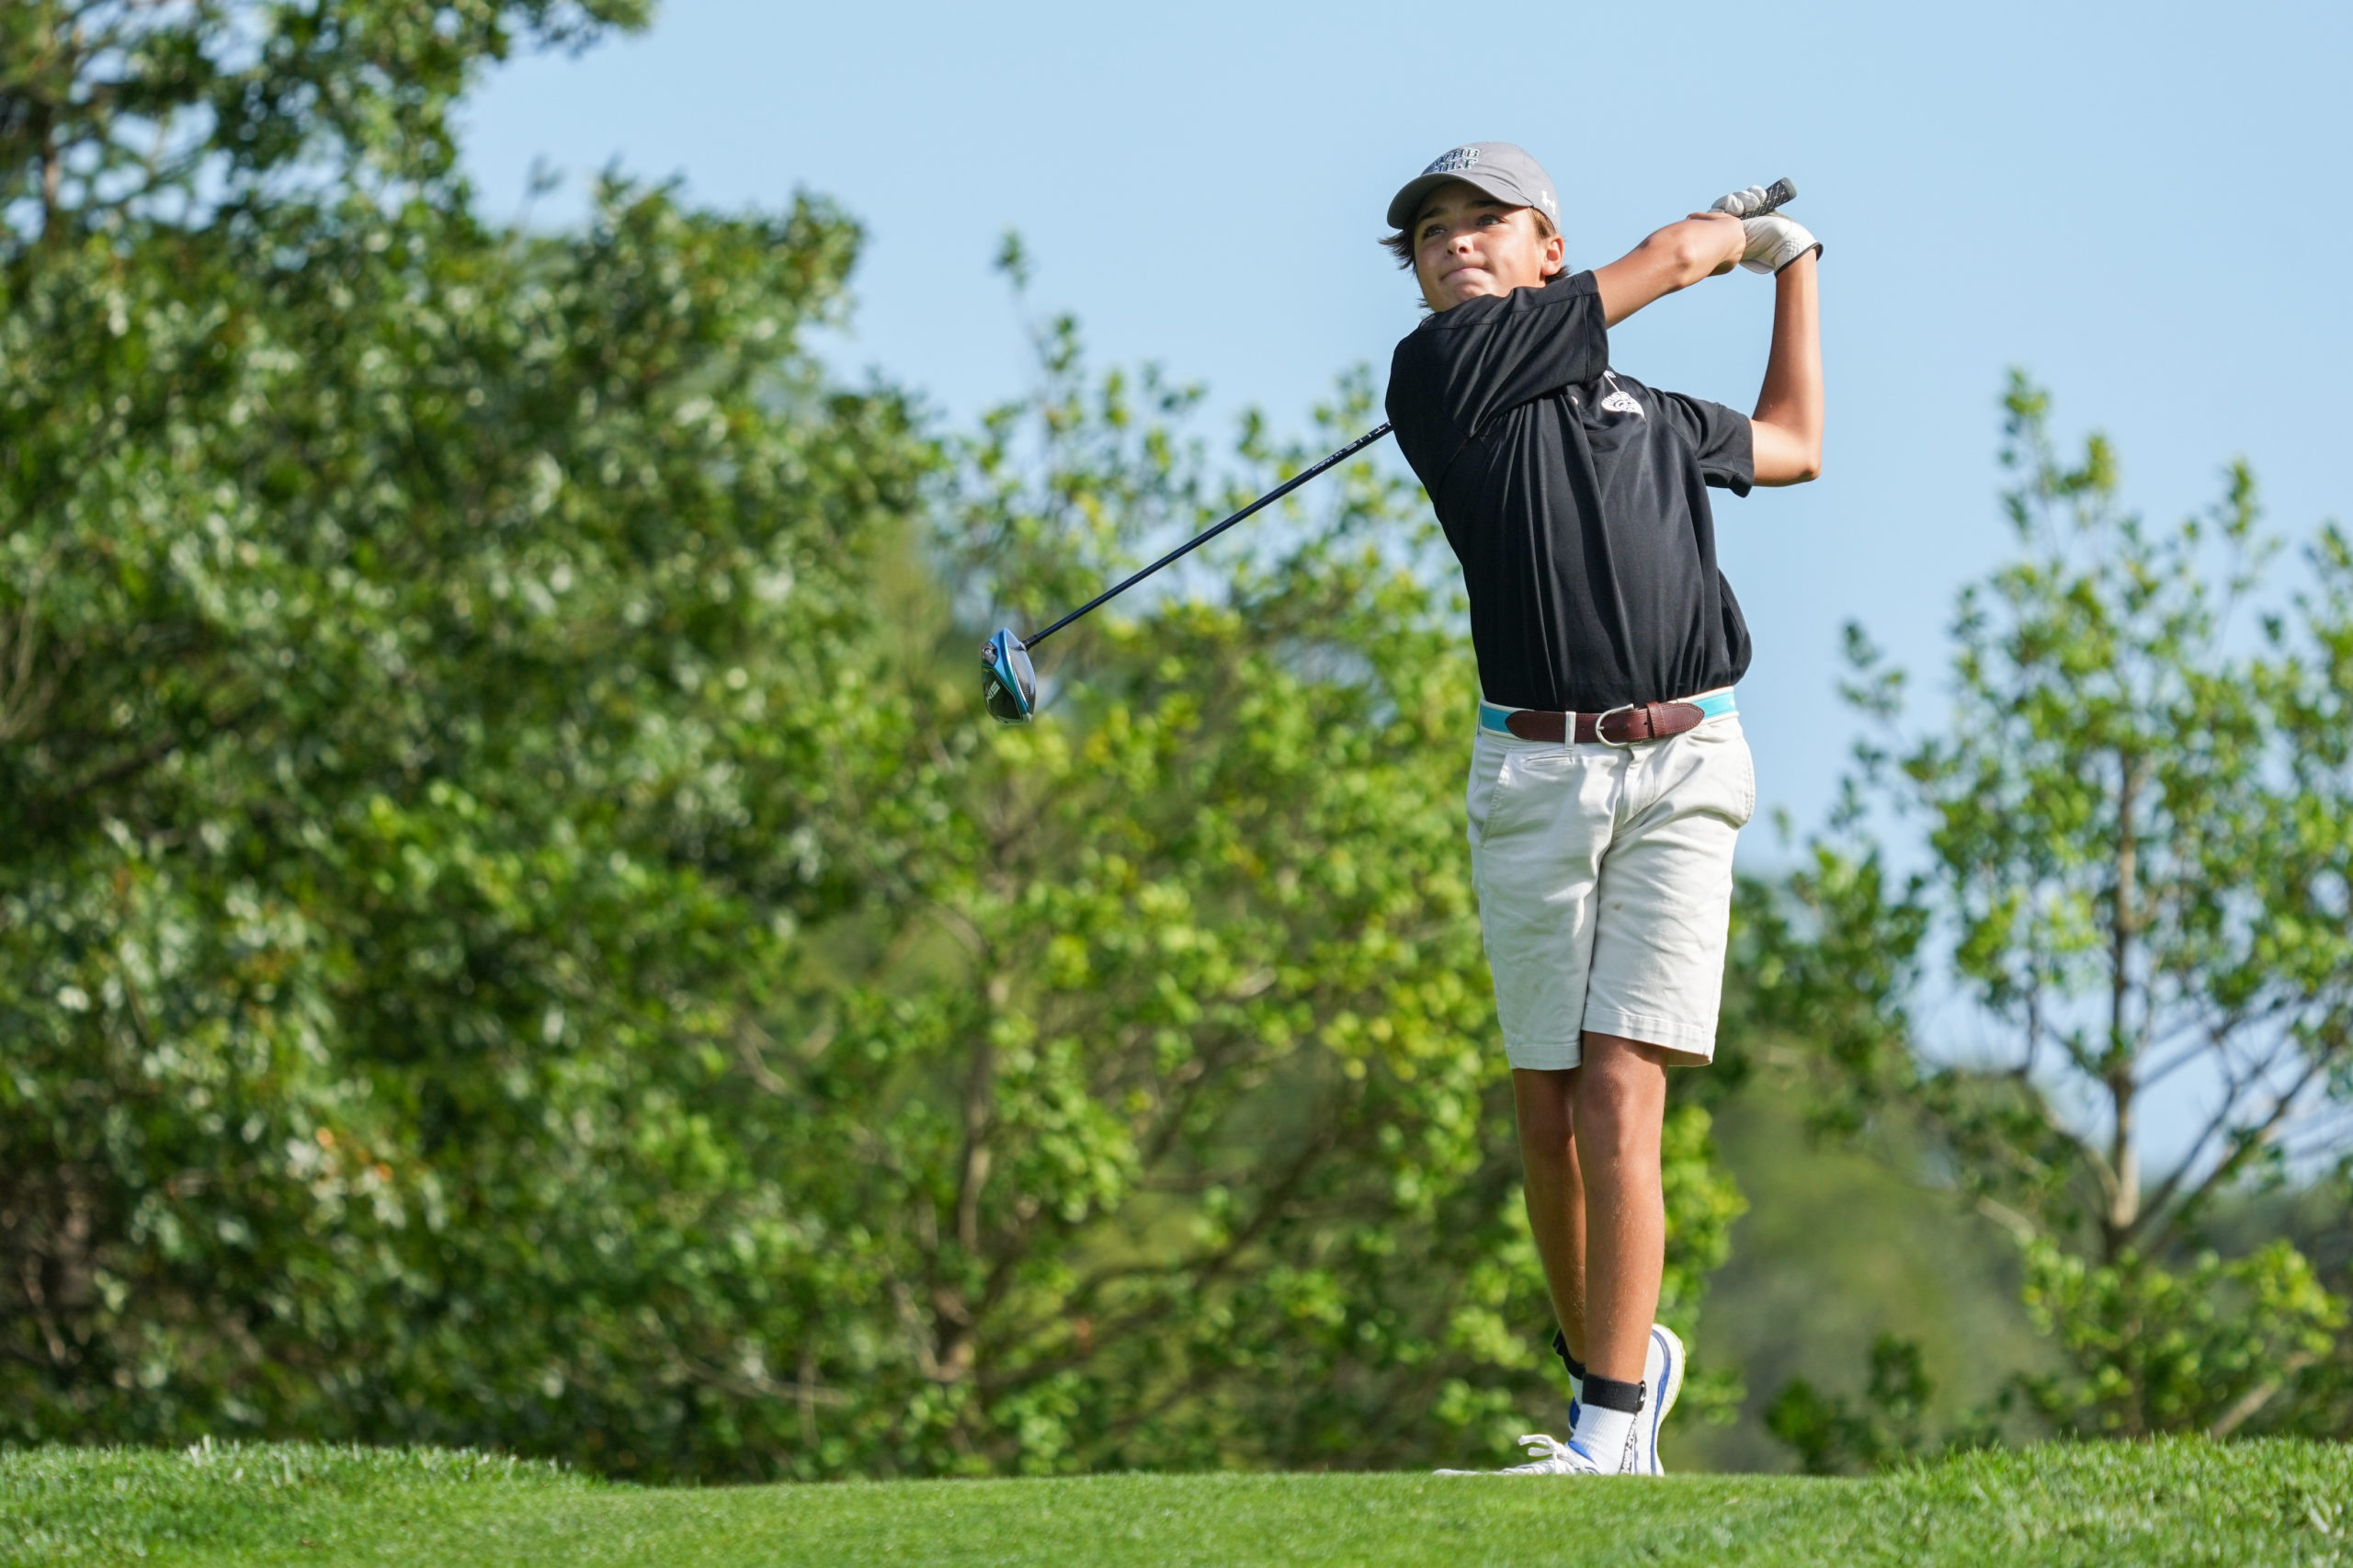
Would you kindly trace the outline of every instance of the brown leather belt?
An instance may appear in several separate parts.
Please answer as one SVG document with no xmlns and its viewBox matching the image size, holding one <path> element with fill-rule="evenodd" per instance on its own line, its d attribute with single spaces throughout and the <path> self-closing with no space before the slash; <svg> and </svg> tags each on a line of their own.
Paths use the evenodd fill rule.
<svg viewBox="0 0 2353 1568">
<path fill-rule="evenodd" d="M 1695 702 L 1669 701 L 1621 707 L 1598 714 L 1523 710 L 1511 710 L 1504 720 L 1508 732 L 1519 739 L 1558 744 L 1569 737 L 1569 720 L 1574 719 L 1574 740 L 1579 744 L 1628 744 L 1671 736 L 1697 728 L 1708 716 Z"/>
</svg>

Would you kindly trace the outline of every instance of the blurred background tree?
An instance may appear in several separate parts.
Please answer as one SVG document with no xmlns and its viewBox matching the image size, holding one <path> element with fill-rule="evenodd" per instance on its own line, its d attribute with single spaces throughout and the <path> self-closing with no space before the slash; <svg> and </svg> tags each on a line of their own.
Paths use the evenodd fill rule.
<svg viewBox="0 0 2353 1568">
<path fill-rule="evenodd" d="M 2154 530 L 2118 506 L 2115 456 L 2096 434 L 2074 465 L 2060 460 L 2048 431 L 2048 397 L 2020 377 L 2007 391 L 2005 462 L 2018 477 L 2004 499 L 2023 556 L 1961 597 L 1949 727 L 1904 749 L 1864 747 L 1843 826 L 1781 896 L 1759 898 L 1753 960 L 1767 978 L 1762 1007 L 1816 1045 L 1828 1129 L 1917 1132 L 1939 1178 L 2019 1242 L 2024 1304 L 2058 1351 L 2056 1366 L 2020 1374 L 2013 1389 L 2060 1432 L 2125 1435 L 2279 1427 L 2343 1431 L 2344 1277 L 2334 1290 L 2291 1239 L 2247 1235 L 2246 1204 L 2290 1187 L 2325 1193 L 2353 1096 L 2353 960 L 2347 897 L 2353 859 L 2353 716 L 2345 696 L 2353 636 L 2353 554 L 2333 526 L 2312 544 L 2293 602 L 2258 617 L 2262 568 L 2277 545 L 2259 527 L 2253 476 L 2236 464 L 2215 507 L 2171 530 Z M 1926 1397 L 1916 1358 L 1882 1346 L 1866 1401 L 1846 1408 L 1794 1384 L 1776 1409 L 1776 1427 L 1816 1465 L 1901 1456 L 1923 1441 L 1879 1418 Z M 1982 1047 L 1925 1051 L 1907 1022 L 1935 933 L 1949 933 L 1951 974 L 1992 1031 Z M 2144 1171 L 2144 1104 L 2178 1078 L 2203 1106 L 2191 1139 L 2161 1170 Z M 1862 812 L 1874 798 L 1926 827 L 1926 865 L 1897 881 Z M 1881 722 L 1899 716 L 1903 683 L 1853 629 L 1854 702 Z M 2245 1244 L 2225 1257 L 2214 1239 L 2234 1231 Z"/>
</svg>

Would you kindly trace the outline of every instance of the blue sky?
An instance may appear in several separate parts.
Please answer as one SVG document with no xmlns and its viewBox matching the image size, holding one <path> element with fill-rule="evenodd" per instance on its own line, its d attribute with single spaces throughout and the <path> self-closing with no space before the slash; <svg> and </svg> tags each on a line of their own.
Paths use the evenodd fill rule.
<svg viewBox="0 0 2353 1568">
<path fill-rule="evenodd" d="M 2353 6 L 2027 4 L 1465 7 L 1259 4 L 789 6 L 740 0 L 671 0 L 648 35 L 503 68 L 470 108 L 469 163 L 492 214 L 517 210 L 535 159 L 568 176 L 532 210 L 542 222 L 577 214 L 589 176 L 611 163 L 721 207 L 779 207 L 800 187 L 833 196 L 869 226 L 853 328 L 824 351 L 848 373 L 873 366 L 954 418 L 1021 388 L 1027 370 L 1018 321 L 988 261 L 1009 226 L 1030 243 L 1038 305 L 1078 312 L 1102 361 L 1155 359 L 1210 388 L 1221 415 L 1254 403 L 1293 429 L 1344 367 L 1385 360 L 1415 317 L 1410 287 L 1373 245 L 1388 194 L 1445 147 L 1474 138 L 1521 142 L 1560 185 L 1573 265 L 1593 266 L 1728 187 L 1790 175 L 1804 193 L 1792 211 L 1822 236 L 1830 439 L 1821 482 L 1718 506 L 1722 560 L 1756 633 L 1756 662 L 1740 694 L 1766 802 L 1811 825 L 1828 804 L 1853 723 L 1832 701 L 1840 626 L 1856 618 L 1912 670 L 1932 719 L 1956 589 L 2003 557 L 2009 539 L 1995 509 L 1995 402 L 2007 367 L 2022 366 L 2055 391 L 2062 430 L 2107 429 L 2120 443 L 2129 499 L 2162 520 L 2204 507 L 2232 456 L 2252 460 L 2277 525 L 2294 535 L 2345 511 L 2336 481 L 2348 456 L 2353 92 Z M 1745 406 L 1753 399 L 1769 331 L 1770 284 L 1743 272 L 1666 300 L 1613 335 L 1613 360 L 1646 381 Z"/>
</svg>

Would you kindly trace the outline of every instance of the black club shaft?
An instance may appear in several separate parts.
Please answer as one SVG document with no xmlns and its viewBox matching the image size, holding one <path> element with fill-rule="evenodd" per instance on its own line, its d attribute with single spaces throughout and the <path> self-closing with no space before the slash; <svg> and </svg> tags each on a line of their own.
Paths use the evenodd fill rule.
<svg viewBox="0 0 2353 1568">
<path fill-rule="evenodd" d="M 1034 649 L 1039 643 L 1248 517 L 1391 433 L 1392 426 L 1386 421 L 1255 500 L 1225 518 L 1034 634 L 1022 640 L 1025 647 Z"/>
</svg>

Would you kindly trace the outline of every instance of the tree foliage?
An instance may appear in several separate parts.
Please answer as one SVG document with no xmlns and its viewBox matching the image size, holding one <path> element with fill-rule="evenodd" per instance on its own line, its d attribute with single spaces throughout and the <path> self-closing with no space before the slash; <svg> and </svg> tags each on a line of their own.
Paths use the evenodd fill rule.
<svg viewBox="0 0 2353 1568">
<path fill-rule="evenodd" d="M 651 13 L 647 0 L 17 0 L 0 11 L 0 210 L 14 233 L 67 244 L 120 214 L 187 222 L 203 213 L 265 222 L 299 193 L 365 189 L 380 198 L 449 191 L 457 160 L 450 109 L 483 62 L 506 58 L 516 45 L 585 44 L 610 27 L 642 26 Z"/>
<path fill-rule="evenodd" d="M 1864 1397 L 1854 1402 L 1825 1396 L 1803 1378 L 1792 1380 L 1775 1395 L 1765 1415 L 1768 1430 L 1795 1451 L 1806 1474 L 1834 1474 L 1855 1469 L 1881 1469 L 1916 1458 L 1929 1441 L 1922 1421 L 1933 1392 L 1917 1343 L 1884 1333 L 1873 1341 Z"/>
<path fill-rule="evenodd" d="M 15 1435 L 161 1439 L 208 1428 L 507 1442 L 631 1469 L 693 1468 L 732 1446 L 690 1397 L 794 1258 L 793 1220 L 749 1178 L 714 1045 L 779 964 L 790 931 L 848 896 L 813 845 L 820 756 L 856 702 L 840 672 L 867 624 L 866 566 L 904 526 L 930 457 L 892 397 L 830 392 L 795 348 L 797 330 L 837 307 L 855 231 L 814 202 L 776 220 L 688 212 L 667 193 L 608 187 L 584 232 L 544 239 L 482 228 L 436 147 L 418 162 L 409 116 L 298 119 L 414 178 L 406 194 L 306 165 L 303 189 L 269 196 L 279 142 L 205 116 L 218 75 L 182 84 L 229 204 L 190 212 L 161 201 L 51 207 L 0 256 L 0 507 L 6 511 L 0 699 L 0 1023 L 10 1067 L 0 1106 L 0 1209 L 7 1420 Z M 460 74 L 410 69 L 409 49 L 467 48 L 543 7 L 168 8 L 182 52 L 302 50 L 344 87 L 394 69 L 434 128 Z M 53 128 L 48 166 L 93 167 L 110 153 Z M 159 14 L 88 6 L 67 24 Z"/>
<path fill-rule="evenodd" d="M 2293 604 L 2249 624 L 2272 543 L 2259 525 L 2253 476 L 2234 464 L 2219 504 L 2172 529 L 2154 529 L 2119 506 L 2115 455 L 2096 435 L 2073 463 L 2057 455 L 2043 392 L 2018 379 L 2007 392 L 2006 508 L 2022 555 L 1961 598 L 1949 726 L 1903 746 L 1865 746 L 1838 832 L 1819 842 L 1789 902 L 1762 899 L 1756 928 L 1770 1010 L 1813 1035 L 1830 1074 L 1824 1124 L 1853 1131 L 1889 1111 L 1915 1117 L 1940 1142 L 1946 1179 L 2022 1240 L 2028 1306 L 2053 1336 L 2068 1369 L 2019 1386 L 2062 1429 L 2138 1434 L 2294 1418 L 2288 1385 L 2336 1345 L 2345 1310 L 2295 1248 L 2280 1243 L 2228 1261 L 2201 1249 L 2202 1226 L 2221 1201 L 2340 1152 L 2353 1072 L 2353 956 L 2346 909 L 2353 854 L 2353 716 L 2344 698 L 2353 583 L 2345 539 L 2324 530 Z M 1983 1049 L 1927 1051 L 1909 1022 L 1907 1005 L 1941 936 L 1953 976 L 1991 1031 Z M 2145 1172 L 2143 1116 L 2151 1095 L 2187 1087 L 2202 1104 L 2193 1142 L 2165 1169 Z M 1925 825 L 1925 867 L 1904 878 L 1862 826 L 1872 801 Z M 1883 724 L 1899 714 L 1903 684 L 1853 631 L 1857 704 Z"/>
</svg>

